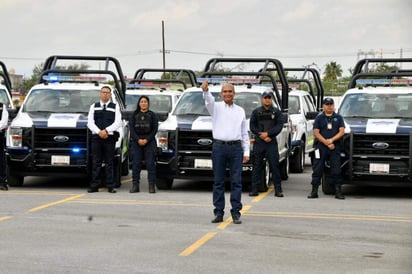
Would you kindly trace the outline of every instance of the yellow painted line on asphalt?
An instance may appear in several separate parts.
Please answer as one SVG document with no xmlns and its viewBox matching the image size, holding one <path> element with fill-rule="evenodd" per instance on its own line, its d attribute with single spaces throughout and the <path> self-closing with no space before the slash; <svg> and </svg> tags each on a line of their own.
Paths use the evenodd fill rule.
<svg viewBox="0 0 412 274">
<path fill-rule="evenodd" d="M 178 255 L 181 256 L 188 256 L 190 255 L 202 246 L 211 239 L 218 233 L 216 232 L 208 232 L 203 236 L 183 251 Z M 226 228 L 231 222 L 232 224 L 232 218 L 230 217 L 216 227 L 221 230 L 222 230 Z M 241 211 L 242 215 L 252 207 L 249 205 L 245 205 Z"/>
<path fill-rule="evenodd" d="M 2 216 L 4 217 L 0 217 L 0 221 L 2 221 L 7 220 L 12 218 L 12 216 Z"/>
<path fill-rule="evenodd" d="M 219 224 L 217 228 L 222 230 L 226 228 L 231 222 L 232 224 L 232 217 L 227 218 L 224 222 L 223 222 Z M 249 205 L 245 205 L 241 211 L 241 213 L 242 215 L 250 209 L 252 207 Z"/>
<path fill-rule="evenodd" d="M 295 218 L 314 219 L 334 219 L 349 220 L 372 221 L 397 222 L 403 222 L 412 223 L 412 216 L 384 216 L 362 215 L 336 214 L 318 213 L 293 212 L 249 212 L 244 214 L 247 216 L 268 217 Z"/>
<path fill-rule="evenodd" d="M 211 239 L 218 233 L 216 232 L 209 232 L 195 242 L 190 246 L 180 253 L 179 256 L 188 256 L 192 254 L 194 252 Z"/>
<path fill-rule="evenodd" d="M 272 193 L 274 189 L 274 187 L 272 184 L 266 192 L 263 192 L 261 193 L 251 201 L 254 203 L 260 202 L 263 199 L 268 195 Z"/>
<path fill-rule="evenodd" d="M 41 210 L 45 208 L 46 208 L 60 204 L 77 199 L 87 194 L 78 194 L 80 195 L 75 195 L 67 198 L 50 203 L 46 204 L 33 208 L 27 211 L 29 212 L 33 212 Z"/>
</svg>

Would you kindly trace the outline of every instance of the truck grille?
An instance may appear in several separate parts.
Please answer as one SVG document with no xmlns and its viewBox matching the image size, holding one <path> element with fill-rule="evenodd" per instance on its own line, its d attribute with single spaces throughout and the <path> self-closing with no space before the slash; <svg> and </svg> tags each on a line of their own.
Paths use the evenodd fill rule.
<svg viewBox="0 0 412 274">
<path fill-rule="evenodd" d="M 400 157 L 409 155 L 409 146 L 410 144 L 409 135 L 390 135 L 392 136 L 384 135 L 359 135 L 357 134 L 353 136 L 353 155 L 362 156 L 383 156 L 381 157 L 390 156 L 396 156 Z M 387 145 L 387 148 L 379 148 L 379 144 L 383 144 Z"/>
<path fill-rule="evenodd" d="M 74 128 L 67 129 L 67 128 L 62 129 L 56 128 L 35 128 L 34 147 L 36 150 L 45 148 L 48 149 L 71 149 L 75 147 L 82 149 L 86 149 L 87 147 L 88 138 L 87 129 L 85 128 L 80 129 Z M 64 142 L 63 139 L 68 139 Z M 60 140 L 61 141 L 55 141 Z"/>
<path fill-rule="evenodd" d="M 201 153 L 205 153 L 211 154 L 212 150 L 212 143 L 208 144 L 208 140 L 212 141 L 213 139 L 211 131 L 196 131 L 192 130 L 188 131 L 184 130 L 178 130 L 178 152 L 184 152 Z"/>
</svg>

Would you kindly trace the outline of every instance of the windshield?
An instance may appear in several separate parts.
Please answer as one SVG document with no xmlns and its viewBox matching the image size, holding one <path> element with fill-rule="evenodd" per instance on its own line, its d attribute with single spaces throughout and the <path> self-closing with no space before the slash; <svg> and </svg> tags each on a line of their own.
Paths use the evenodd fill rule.
<svg viewBox="0 0 412 274">
<path fill-rule="evenodd" d="M 10 106 L 10 102 L 8 97 L 7 95 L 7 91 L 4 89 L 0 89 L 0 102 L 7 106 Z"/>
<path fill-rule="evenodd" d="M 28 96 L 24 105 L 24 111 L 29 112 L 41 112 L 64 113 L 78 113 L 76 112 L 86 113 L 89 111 L 90 105 L 100 100 L 99 94 L 100 90 L 63 90 L 41 89 L 33 90 Z"/>
<path fill-rule="evenodd" d="M 175 108 L 174 115 L 195 115 L 210 116 L 205 106 L 205 103 L 203 97 L 203 92 L 199 91 L 200 92 L 192 92 L 184 93 Z M 234 102 L 245 110 L 246 116 L 248 119 L 251 115 L 252 111 L 261 105 L 261 94 L 257 92 L 237 92 L 234 98 Z M 212 92 L 213 97 L 215 98 L 216 102 L 222 101 L 220 94 L 220 92 Z"/>
<path fill-rule="evenodd" d="M 345 118 L 355 117 L 378 118 L 412 118 L 412 93 L 407 93 L 403 94 L 351 94 L 345 97 L 339 108 L 339 113 Z"/>
<path fill-rule="evenodd" d="M 289 107 L 288 105 L 289 114 L 299 114 L 300 112 L 300 105 L 299 96 L 295 96 L 289 95 Z"/>
<path fill-rule="evenodd" d="M 149 98 L 150 102 L 150 107 L 149 105 L 150 110 L 154 111 L 155 112 L 161 112 L 168 113 L 172 110 L 173 104 L 171 95 L 165 95 L 157 94 L 155 95 L 144 95 Z M 139 94 L 126 94 L 126 106 L 127 104 L 126 110 L 132 111 L 136 111 L 137 103 L 141 95 Z"/>
</svg>

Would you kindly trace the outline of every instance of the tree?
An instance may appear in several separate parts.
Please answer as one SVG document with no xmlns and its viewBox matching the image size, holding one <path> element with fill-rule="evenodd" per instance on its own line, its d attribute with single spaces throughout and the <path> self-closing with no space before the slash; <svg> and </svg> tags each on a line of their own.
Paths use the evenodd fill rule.
<svg viewBox="0 0 412 274">
<path fill-rule="evenodd" d="M 335 81 L 340 77 L 342 76 L 342 70 L 341 65 L 337 64 L 337 63 L 333 61 L 326 65 L 326 68 L 324 72 L 324 76 L 323 80 L 326 81 Z"/>
</svg>

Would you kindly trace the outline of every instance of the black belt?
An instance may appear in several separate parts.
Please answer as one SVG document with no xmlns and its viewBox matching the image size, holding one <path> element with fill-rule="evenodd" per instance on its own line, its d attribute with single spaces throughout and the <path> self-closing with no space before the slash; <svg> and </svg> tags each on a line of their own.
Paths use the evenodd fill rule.
<svg viewBox="0 0 412 274">
<path fill-rule="evenodd" d="M 214 143 L 218 144 L 231 145 L 237 144 L 241 144 L 241 141 L 240 140 L 228 141 L 224 141 L 215 139 L 214 142 Z"/>
</svg>

